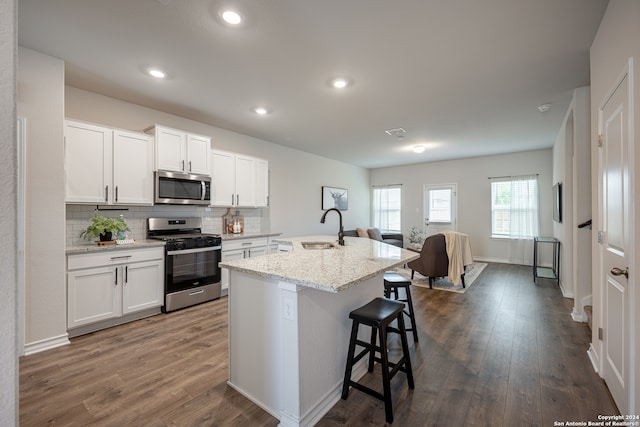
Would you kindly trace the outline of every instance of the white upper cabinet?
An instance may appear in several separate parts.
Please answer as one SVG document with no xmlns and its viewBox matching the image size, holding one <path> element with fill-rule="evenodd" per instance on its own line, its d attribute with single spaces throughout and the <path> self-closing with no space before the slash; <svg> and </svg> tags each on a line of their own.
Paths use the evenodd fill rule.
<svg viewBox="0 0 640 427">
<path fill-rule="evenodd" d="M 109 203 L 109 188 L 112 184 L 112 130 L 103 127 L 70 121 L 66 121 L 64 136 L 66 201 L 78 203 Z"/>
<path fill-rule="evenodd" d="M 251 207 L 256 206 L 256 172 L 255 168 L 256 162 L 254 158 L 238 154 L 235 159 L 236 171 L 236 202 L 235 206 L 242 207 Z"/>
<path fill-rule="evenodd" d="M 112 129 L 102 126 L 65 120 L 65 186 L 67 203 L 107 204 L 149 205 L 153 204 L 153 140 L 147 134 Z"/>
<path fill-rule="evenodd" d="M 235 154 L 233 153 L 216 150 L 211 150 L 211 163 L 212 167 L 211 174 L 212 178 L 211 189 L 211 206 L 235 206 L 236 183 L 235 182 Z"/>
<path fill-rule="evenodd" d="M 113 201 L 117 204 L 153 204 L 153 140 L 149 135 L 118 130 L 114 130 L 113 139 L 113 184 L 114 188 Z"/>
<path fill-rule="evenodd" d="M 185 167 L 186 149 L 186 133 L 182 131 L 157 126 L 153 128 L 155 138 L 156 150 L 156 157 L 155 170 L 162 170 L 183 172 Z"/>
<path fill-rule="evenodd" d="M 268 161 L 261 159 L 256 159 L 256 202 L 257 206 L 269 206 L 269 180 Z"/>
<path fill-rule="evenodd" d="M 155 170 L 160 170 L 180 172 L 197 174 L 210 175 L 209 154 L 211 139 L 207 136 L 192 134 L 185 131 L 174 129 L 158 125 L 144 130 L 154 135 L 156 148 L 155 153 Z"/>
<path fill-rule="evenodd" d="M 211 161 L 212 189 L 211 206 L 240 207 L 259 207 L 268 205 L 268 161 L 240 154 L 218 150 L 211 150 Z"/>
<path fill-rule="evenodd" d="M 187 159 L 186 166 L 187 164 L 186 172 L 206 175 L 210 175 L 210 165 L 209 161 L 210 145 L 211 140 L 209 137 L 192 134 L 187 134 Z"/>
</svg>

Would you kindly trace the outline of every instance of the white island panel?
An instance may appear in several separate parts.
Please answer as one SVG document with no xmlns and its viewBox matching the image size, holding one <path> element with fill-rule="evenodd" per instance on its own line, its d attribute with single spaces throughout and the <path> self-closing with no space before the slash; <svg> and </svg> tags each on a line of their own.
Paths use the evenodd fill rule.
<svg viewBox="0 0 640 427">
<path fill-rule="evenodd" d="M 348 313 L 383 294 L 383 272 L 418 257 L 418 254 L 383 243 L 364 239 L 352 238 L 347 240 L 347 246 L 323 250 L 305 250 L 300 245 L 300 241 L 334 240 L 327 236 L 314 236 L 287 240 L 295 248 L 292 252 L 272 254 L 258 258 L 226 262 L 220 265 L 230 269 L 229 310 L 229 384 L 280 420 L 280 426 L 312 426 L 340 399 L 351 325 Z M 366 372 L 366 357 L 354 369 L 352 377 L 356 379 Z M 369 328 L 361 328 L 360 339 L 369 340 Z"/>
</svg>

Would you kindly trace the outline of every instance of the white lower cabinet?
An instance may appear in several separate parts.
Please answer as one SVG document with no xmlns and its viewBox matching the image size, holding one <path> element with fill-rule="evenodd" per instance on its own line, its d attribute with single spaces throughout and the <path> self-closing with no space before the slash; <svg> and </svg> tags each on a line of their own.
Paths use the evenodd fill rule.
<svg viewBox="0 0 640 427">
<path fill-rule="evenodd" d="M 223 240 L 222 244 L 221 259 L 222 262 L 266 255 L 269 251 L 268 238 L 264 237 L 265 238 L 254 238 L 240 239 L 231 241 L 227 240 Z M 227 294 L 229 283 L 229 270 L 225 268 L 221 268 L 221 287 L 223 295 Z"/>
<path fill-rule="evenodd" d="M 164 247 L 159 247 L 138 249 L 130 249 L 68 256 L 67 267 L 68 329 L 70 329 L 116 318 L 144 310 L 162 306 L 164 289 Z"/>
</svg>

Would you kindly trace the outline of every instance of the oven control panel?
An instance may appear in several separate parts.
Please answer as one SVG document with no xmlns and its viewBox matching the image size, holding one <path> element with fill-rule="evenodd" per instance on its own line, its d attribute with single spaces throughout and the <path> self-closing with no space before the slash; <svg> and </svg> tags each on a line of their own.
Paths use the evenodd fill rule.
<svg viewBox="0 0 640 427">
<path fill-rule="evenodd" d="M 166 251 L 172 251 L 199 248 L 221 246 L 221 238 L 217 236 L 203 236 L 195 238 L 193 237 L 183 239 L 179 238 L 167 240 L 166 243 Z"/>
</svg>

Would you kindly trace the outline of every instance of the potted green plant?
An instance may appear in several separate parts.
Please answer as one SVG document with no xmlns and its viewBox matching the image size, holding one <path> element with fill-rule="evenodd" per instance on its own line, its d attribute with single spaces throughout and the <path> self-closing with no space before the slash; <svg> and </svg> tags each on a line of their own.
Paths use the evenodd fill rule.
<svg viewBox="0 0 640 427">
<path fill-rule="evenodd" d="M 117 234 L 120 231 L 125 231 L 130 230 L 123 218 L 111 218 L 100 215 L 97 210 L 91 218 L 91 224 L 81 233 L 81 237 L 85 238 L 86 240 L 90 240 L 94 238 L 99 238 L 100 241 L 111 241 L 113 237 L 113 234 Z"/>
<path fill-rule="evenodd" d="M 409 241 L 412 247 L 417 249 L 420 248 L 423 243 L 424 239 L 424 232 L 420 230 L 415 226 L 413 226 L 410 230 L 407 238 Z"/>
</svg>

